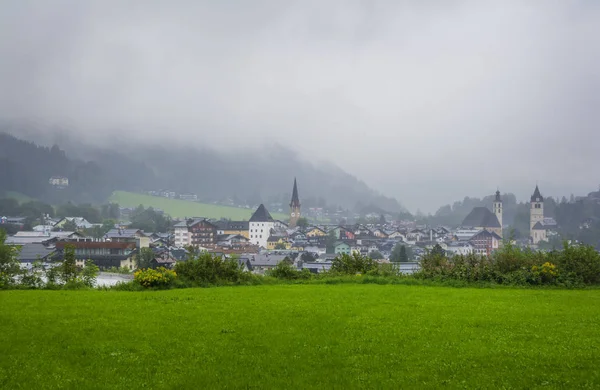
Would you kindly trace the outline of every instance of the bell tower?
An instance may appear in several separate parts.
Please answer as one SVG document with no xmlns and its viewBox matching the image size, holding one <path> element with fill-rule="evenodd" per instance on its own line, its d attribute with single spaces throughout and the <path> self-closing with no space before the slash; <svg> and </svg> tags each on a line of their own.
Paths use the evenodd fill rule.
<svg viewBox="0 0 600 390">
<path fill-rule="evenodd" d="M 541 194 L 537 185 L 536 186 L 533 194 L 531 197 L 530 202 L 531 206 L 530 211 L 530 236 L 534 239 L 534 226 L 539 222 L 543 224 L 544 214 L 544 200 Z"/>
<path fill-rule="evenodd" d="M 299 200 L 296 177 L 294 179 L 293 191 L 290 206 L 290 214 L 289 227 L 292 228 L 296 227 L 297 222 L 301 215 L 301 205 Z"/>
<path fill-rule="evenodd" d="M 503 204 L 501 199 L 500 192 L 498 189 L 495 194 L 495 199 L 493 203 L 493 212 L 496 216 L 500 225 L 500 231 L 502 232 L 503 223 L 502 219 L 503 213 Z"/>
</svg>

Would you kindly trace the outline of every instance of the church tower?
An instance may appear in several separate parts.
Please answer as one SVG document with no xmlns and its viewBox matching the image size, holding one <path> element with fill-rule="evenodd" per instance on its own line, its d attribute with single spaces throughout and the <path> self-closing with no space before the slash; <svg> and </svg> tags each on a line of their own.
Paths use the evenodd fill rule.
<svg viewBox="0 0 600 390">
<path fill-rule="evenodd" d="M 534 235 L 533 228 L 539 222 L 543 225 L 544 213 L 543 209 L 544 205 L 544 201 L 542 196 L 537 185 L 536 186 L 533 195 L 531 196 L 530 221 L 530 235 L 533 239 Z"/>
<path fill-rule="evenodd" d="M 294 180 L 293 191 L 291 200 L 290 205 L 290 216 L 289 227 L 292 228 L 296 227 L 297 222 L 301 215 L 300 213 L 301 205 L 299 199 L 297 186 L 296 177 Z"/>
<path fill-rule="evenodd" d="M 503 214 L 503 204 L 501 199 L 500 192 L 501 191 L 497 190 L 495 195 L 495 199 L 493 203 L 493 212 L 496 216 L 500 225 L 500 230 L 502 233 L 503 222 L 502 218 Z"/>
</svg>

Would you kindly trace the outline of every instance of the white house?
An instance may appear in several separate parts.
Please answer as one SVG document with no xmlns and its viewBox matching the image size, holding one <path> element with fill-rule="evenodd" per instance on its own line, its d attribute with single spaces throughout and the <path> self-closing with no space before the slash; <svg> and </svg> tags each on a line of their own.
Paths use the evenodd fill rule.
<svg viewBox="0 0 600 390">
<path fill-rule="evenodd" d="M 474 249 L 472 244 L 468 242 L 453 242 L 455 243 L 450 243 L 447 247 L 446 251 L 447 251 L 449 255 L 467 255 L 473 253 Z"/>
<path fill-rule="evenodd" d="M 402 241 L 406 241 L 406 235 L 398 231 L 395 231 L 388 234 L 388 238 L 392 239 L 396 239 Z"/>
<path fill-rule="evenodd" d="M 260 247 L 267 248 L 267 241 L 270 236 L 272 230 L 275 226 L 275 222 L 263 204 L 261 204 L 253 214 L 249 221 L 249 235 L 250 243 L 257 245 Z"/>
<path fill-rule="evenodd" d="M 180 248 L 191 245 L 191 235 L 189 232 L 187 221 L 183 221 L 174 225 L 174 243 L 175 247 L 179 247 Z"/>
<path fill-rule="evenodd" d="M 54 176 L 49 179 L 49 184 L 53 186 L 61 188 L 68 187 L 69 185 L 69 179 L 66 177 L 58 176 Z"/>
<path fill-rule="evenodd" d="M 73 222 L 78 229 L 89 229 L 95 226 L 96 225 L 89 222 L 84 218 L 82 217 L 64 217 L 54 225 L 54 228 L 62 228 L 66 222 Z"/>
</svg>

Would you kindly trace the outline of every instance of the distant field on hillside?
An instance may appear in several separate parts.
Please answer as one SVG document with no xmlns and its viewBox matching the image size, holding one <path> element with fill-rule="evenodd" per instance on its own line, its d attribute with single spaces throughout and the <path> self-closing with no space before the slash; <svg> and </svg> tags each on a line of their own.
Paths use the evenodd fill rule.
<svg viewBox="0 0 600 390">
<path fill-rule="evenodd" d="M 392 285 L 358 285 L 287 285 L 176 290 L 155 292 L 77 291 L 0 291 L 0 346 L 0 388 L 153 388 L 157 389 L 196 388 L 412 388 L 600 388 L 600 290 L 577 291 L 451 288 Z"/>
<path fill-rule="evenodd" d="M 37 199 L 33 198 L 21 193 L 12 191 L 4 191 L 2 194 L 4 198 L 11 198 L 15 199 L 21 203 L 32 201 L 36 200 Z"/>
<path fill-rule="evenodd" d="M 223 218 L 229 218 L 233 220 L 248 220 L 255 210 L 201 203 L 196 202 L 172 199 L 122 191 L 115 191 L 109 201 L 118 203 L 121 207 L 136 207 L 141 204 L 147 207 L 159 208 L 169 215 L 174 218 L 192 217 Z M 285 221 L 289 218 L 284 214 L 270 213 L 275 218 Z"/>
</svg>

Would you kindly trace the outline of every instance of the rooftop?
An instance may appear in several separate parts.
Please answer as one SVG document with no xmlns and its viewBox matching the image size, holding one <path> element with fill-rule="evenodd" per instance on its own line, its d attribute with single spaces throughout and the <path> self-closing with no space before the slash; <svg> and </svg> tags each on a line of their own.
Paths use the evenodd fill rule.
<svg viewBox="0 0 600 390">
<path fill-rule="evenodd" d="M 467 216 L 463 221 L 461 226 L 466 227 L 496 228 L 502 228 L 495 214 L 485 207 L 475 207 Z"/>
<path fill-rule="evenodd" d="M 273 222 L 273 218 L 263 204 L 261 204 L 257 209 L 252 216 L 249 221 L 252 222 Z"/>
<path fill-rule="evenodd" d="M 22 246 L 19 255 L 19 260 L 22 262 L 32 262 L 38 259 L 38 258 L 42 259 L 44 258 L 53 252 L 52 250 L 47 248 L 43 244 L 39 243 L 30 243 Z"/>
</svg>

